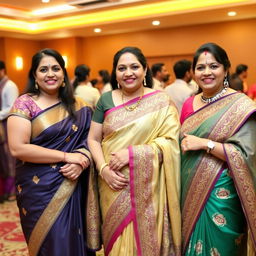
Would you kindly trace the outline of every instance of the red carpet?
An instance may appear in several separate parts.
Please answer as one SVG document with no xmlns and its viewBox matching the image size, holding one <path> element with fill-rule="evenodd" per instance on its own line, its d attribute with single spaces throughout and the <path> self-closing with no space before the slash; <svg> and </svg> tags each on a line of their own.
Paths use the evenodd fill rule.
<svg viewBox="0 0 256 256">
<path fill-rule="evenodd" d="M 0 204 L 0 255 L 3 256 L 28 256 L 28 253 L 27 248 L 21 228 L 20 223 L 18 211 L 15 200 L 14 202 L 5 202 L 4 204 Z"/>
</svg>

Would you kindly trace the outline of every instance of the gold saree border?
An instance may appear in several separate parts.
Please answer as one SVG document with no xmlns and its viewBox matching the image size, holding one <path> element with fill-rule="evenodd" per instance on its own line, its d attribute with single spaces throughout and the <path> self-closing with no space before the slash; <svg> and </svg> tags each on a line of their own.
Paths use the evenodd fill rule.
<svg viewBox="0 0 256 256">
<path fill-rule="evenodd" d="M 233 135 L 240 126 L 248 117 L 251 112 L 255 110 L 255 104 L 252 104 L 252 100 L 246 96 L 241 94 L 235 93 L 236 94 L 231 94 L 212 105 L 206 107 L 192 116 L 188 118 L 186 124 L 184 123 L 184 128 L 182 129 L 182 133 L 191 131 L 193 128 L 198 126 L 210 116 L 212 116 L 228 104 L 229 108 L 222 115 L 218 120 L 216 124 L 211 131 L 208 138 L 219 142 L 223 142 Z M 224 162 L 210 155 L 205 153 L 202 158 L 197 167 L 197 170 L 193 178 L 186 196 L 186 198 L 182 212 L 183 226 L 182 232 L 183 244 L 183 250 L 186 247 L 191 235 L 195 223 L 210 190 Z M 233 101 L 236 101 L 234 105 Z"/>
<path fill-rule="evenodd" d="M 229 163 L 237 190 L 242 203 L 243 208 L 245 212 L 245 215 L 249 225 L 248 225 L 252 235 L 255 249 L 256 249 L 256 194 L 254 186 L 252 177 L 249 169 L 240 152 L 231 144 L 224 145 L 229 161 Z"/>
<path fill-rule="evenodd" d="M 133 111 L 127 111 L 124 107 L 120 107 L 115 109 L 109 114 L 106 117 L 103 124 L 104 128 L 104 136 L 108 136 L 108 135 L 124 126 L 128 123 L 146 115 L 146 114 L 154 112 L 160 109 L 169 105 L 170 105 L 170 100 L 168 95 L 162 92 L 157 92 L 142 99 L 142 100 L 139 106 Z"/>
<path fill-rule="evenodd" d="M 60 103 L 50 108 L 42 113 L 34 119 L 32 121 L 32 132 L 31 137 L 32 139 L 36 138 L 39 134 L 49 127 L 62 121 L 69 116 L 68 113 L 64 107 L 61 103 Z M 85 102 L 83 102 L 80 98 L 76 98 L 75 109 L 75 111 L 78 111 L 83 108 L 87 106 Z"/>
<path fill-rule="evenodd" d="M 76 187 L 77 183 L 77 181 L 72 181 L 65 178 L 64 179 L 62 183 L 57 191 L 51 200 L 47 207 L 43 212 L 36 224 L 33 230 L 29 239 L 28 245 L 29 255 L 32 256 L 36 256 L 47 234 L 64 207 L 67 203 Z"/>
</svg>

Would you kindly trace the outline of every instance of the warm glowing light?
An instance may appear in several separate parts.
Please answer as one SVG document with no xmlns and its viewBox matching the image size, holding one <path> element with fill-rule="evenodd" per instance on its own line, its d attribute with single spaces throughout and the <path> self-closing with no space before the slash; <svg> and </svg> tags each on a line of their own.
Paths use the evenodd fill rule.
<svg viewBox="0 0 256 256">
<path fill-rule="evenodd" d="M 68 64 L 68 60 L 67 56 L 63 55 L 62 57 L 64 60 L 65 64 L 65 68 L 67 68 Z"/>
<path fill-rule="evenodd" d="M 15 60 L 16 69 L 18 70 L 22 70 L 23 68 L 23 58 L 19 56 L 17 56 Z"/>
<path fill-rule="evenodd" d="M 49 0 L 42 0 L 42 3 L 49 3 L 51 1 Z"/>
<path fill-rule="evenodd" d="M 236 16 L 238 14 L 234 11 L 230 11 L 229 13 L 228 11 L 228 16 Z"/>
<path fill-rule="evenodd" d="M 40 9 L 36 10 L 31 13 L 34 15 L 40 15 L 52 13 L 60 13 L 58 12 L 68 11 L 76 8 L 76 7 L 69 5 L 61 5 L 53 7 L 52 7 Z"/>
<path fill-rule="evenodd" d="M 130 19 L 149 17 L 153 15 L 157 15 L 161 16 L 166 15 L 173 15 L 195 9 L 200 10 L 200 9 L 204 10 L 219 7 L 228 4 L 233 4 L 247 2 L 246 0 L 196 0 L 181 0 L 177 1 L 173 0 L 168 0 L 168 1 L 148 3 L 140 6 L 131 6 L 122 8 L 118 8 L 110 10 L 106 10 L 76 15 L 69 15 L 69 16 L 40 20 L 32 22 L 19 20 L 15 20 L 4 18 L 0 18 L 0 24 L 1 30 L 5 30 L 23 32 L 34 34 L 56 30 L 85 26 L 89 26 L 97 24 L 121 21 L 125 21 L 129 22 Z M 31 14 L 38 16 L 48 15 L 49 13 L 70 10 L 77 7 L 75 7 L 68 5 L 58 6 L 54 8 L 47 8 L 35 11 Z"/>
<path fill-rule="evenodd" d="M 157 26 L 161 25 L 160 24 L 160 22 L 161 21 L 156 20 L 152 21 L 152 25 Z"/>
<path fill-rule="evenodd" d="M 95 28 L 94 31 L 96 33 L 100 33 L 102 30 L 99 28 Z"/>
</svg>

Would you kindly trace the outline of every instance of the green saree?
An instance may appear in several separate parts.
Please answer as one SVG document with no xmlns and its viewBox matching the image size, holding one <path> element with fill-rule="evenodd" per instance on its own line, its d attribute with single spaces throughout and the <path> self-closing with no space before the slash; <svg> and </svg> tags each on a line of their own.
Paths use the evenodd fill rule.
<svg viewBox="0 0 256 256">
<path fill-rule="evenodd" d="M 189 151 L 182 155 L 181 163 L 182 191 L 182 223 L 183 253 L 188 256 L 197 255 L 219 255 L 224 256 L 243 255 L 242 249 L 248 231 L 251 233 L 247 240 L 255 244 L 256 236 L 256 197 L 255 193 L 256 175 L 256 159 L 255 155 L 256 147 L 255 143 L 256 137 L 256 120 L 255 116 L 256 104 L 243 94 L 239 93 L 233 93 L 196 111 L 185 119 L 181 129 L 181 140 L 185 132 L 203 138 L 208 138 L 214 141 L 223 143 L 223 146 L 226 157 L 225 162 L 202 150 L 198 151 Z"/>
</svg>

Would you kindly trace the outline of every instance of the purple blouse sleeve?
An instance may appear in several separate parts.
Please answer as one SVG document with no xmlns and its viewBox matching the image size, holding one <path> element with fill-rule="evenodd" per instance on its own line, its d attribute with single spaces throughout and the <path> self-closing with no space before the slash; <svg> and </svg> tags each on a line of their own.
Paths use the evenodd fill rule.
<svg viewBox="0 0 256 256">
<path fill-rule="evenodd" d="M 38 106 L 34 101 L 31 96 L 27 95 L 29 94 L 24 94 L 16 99 L 12 108 L 9 115 L 15 115 L 20 116 L 29 120 L 30 120 L 40 112 L 41 110 Z"/>
</svg>

